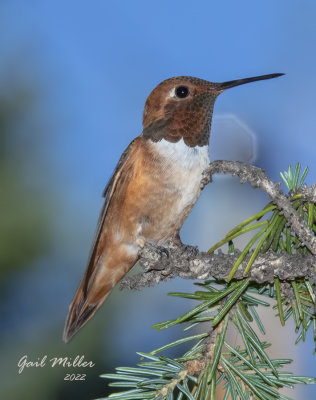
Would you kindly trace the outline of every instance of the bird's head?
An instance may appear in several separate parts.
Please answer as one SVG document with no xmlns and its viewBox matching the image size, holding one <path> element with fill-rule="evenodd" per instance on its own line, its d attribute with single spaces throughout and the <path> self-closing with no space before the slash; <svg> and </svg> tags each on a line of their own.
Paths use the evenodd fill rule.
<svg viewBox="0 0 316 400">
<path fill-rule="evenodd" d="M 162 82 L 151 92 L 146 101 L 143 116 L 143 129 L 142 136 L 146 139 L 150 139 L 154 141 L 165 139 L 171 142 L 178 142 L 182 137 L 187 146 L 203 146 L 208 144 L 213 108 L 216 99 L 218 95 L 227 89 L 247 83 L 261 80 L 274 78 L 283 75 L 278 73 L 218 83 L 211 82 L 198 78 L 187 76 L 182 76 L 170 78 Z"/>
</svg>

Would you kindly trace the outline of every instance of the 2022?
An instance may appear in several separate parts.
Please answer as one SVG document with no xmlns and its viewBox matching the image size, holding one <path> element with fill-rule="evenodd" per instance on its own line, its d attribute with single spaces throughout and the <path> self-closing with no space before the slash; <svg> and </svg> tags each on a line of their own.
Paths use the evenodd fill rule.
<svg viewBox="0 0 316 400">
<path fill-rule="evenodd" d="M 86 376 L 86 374 L 66 374 L 66 377 L 65 375 L 64 380 L 74 381 L 77 380 L 85 380 Z"/>
</svg>

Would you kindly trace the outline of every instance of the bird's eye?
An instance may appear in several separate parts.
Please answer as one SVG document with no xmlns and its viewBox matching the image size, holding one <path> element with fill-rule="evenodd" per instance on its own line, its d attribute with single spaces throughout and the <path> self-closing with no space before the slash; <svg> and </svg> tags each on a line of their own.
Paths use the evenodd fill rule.
<svg viewBox="0 0 316 400">
<path fill-rule="evenodd" d="M 185 98 L 189 95 L 190 91 L 189 93 L 189 88 L 185 86 L 178 86 L 175 90 L 175 95 L 179 98 Z"/>
</svg>

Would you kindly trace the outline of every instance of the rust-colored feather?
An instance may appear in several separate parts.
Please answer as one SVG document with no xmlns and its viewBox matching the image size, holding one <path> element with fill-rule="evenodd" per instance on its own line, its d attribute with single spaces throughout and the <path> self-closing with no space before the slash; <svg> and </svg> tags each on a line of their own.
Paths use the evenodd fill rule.
<svg viewBox="0 0 316 400">
<path fill-rule="evenodd" d="M 122 155 L 112 176 L 103 194 L 105 200 L 99 218 L 96 232 L 92 247 L 90 252 L 88 264 L 83 278 L 70 305 L 68 314 L 65 325 L 63 336 L 64 341 L 68 342 L 71 338 L 95 313 L 102 304 L 115 284 L 119 281 L 134 264 L 137 259 L 137 255 L 129 255 L 123 244 L 118 242 L 115 238 L 111 224 L 106 221 L 108 209 L 111 205 L 111 200 L 117 190 L 121 195 L 130 180 L 130 175 L 134 173 L 130 165 L 128 168 L 124 167 L 127 161 L 131 164 L 131 154 L 135 148 L 135 139 L 128 147 Z M 115 201 L 112 207 L 118 221 L 119 219 L 117 213 L 119 213 L 120 202 Z M 110 219 L 114 218 L 113 211 L 110 215 Z"/>
</svg>

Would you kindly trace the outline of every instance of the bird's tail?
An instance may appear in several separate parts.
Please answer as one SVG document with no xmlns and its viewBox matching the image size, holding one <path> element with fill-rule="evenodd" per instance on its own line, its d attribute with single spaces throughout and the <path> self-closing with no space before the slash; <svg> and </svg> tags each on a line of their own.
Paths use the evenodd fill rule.
<svg viewBox="0 0 316 400">
<path fill-rule="evenodd" d="M 91 302 L 88 299 L 88 297 L 84 290 L 83 284 L 84 282 L 82 281 L 76 292 L 74 298 L 69 307 L 69 310 L 65 324 L 63 335 L 63 340 L 67 343 L 78 332 L 80 328 L 84 326 L 95 313 L 105 300 L 109 294 L 111 290 L 111 288 L 108 289 L 101 298 L 95 301 Z"/>
<path fill-rule="evenodd" d="M 64 329 L 63 336 L 63 340 L 67 343 L 93 316 L 108 296 L 115 285 L 128 271 L 134 264 L 137 259 L 134 259 L 120 263 L 113 268 L 108 265 L 97 266 L 92 273 L 88 269 L 80 284 L 70 305 L 69 310 Z"/>
</svg>

